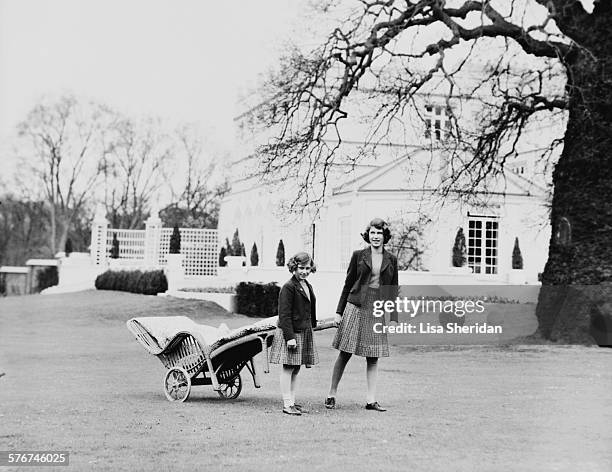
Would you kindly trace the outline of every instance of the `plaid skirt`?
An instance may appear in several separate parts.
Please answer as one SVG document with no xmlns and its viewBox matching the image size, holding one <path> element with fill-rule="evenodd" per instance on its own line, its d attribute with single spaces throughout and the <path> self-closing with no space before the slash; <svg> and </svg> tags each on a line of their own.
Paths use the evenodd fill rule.
<svg viewBox="0 0 612 472">
<path fill-rule="evenodd" d="M 347 303 L 339 326 L 332 343 L 333 348 L 360 356 L 367 357 L 389 357 L 389 351 L 387 333 L 378 333 L 374 331 L 374 324 L 379 323 L 385 324 L 385 317 L 374 317 L 372 306 L 374 301 L 379 298 L 379 290 L 374 288 L 369 288 L 363 305 L 359 307 L 351 303 Z"/>
<path fill-rule="evenodd" d="M 318 364 L 319 360 L 318 355 L 314 341 L 312 327 L 300 332 L 295 332 L 295 337 L 297 345 L 295 349 L 288 349 L 282 329 L 277 328 L 274 337 L 270 353 L 269 362 L 277 364 L 291 365 L 295 366 L 304 365 L 308 366 Z"/>
</svg>

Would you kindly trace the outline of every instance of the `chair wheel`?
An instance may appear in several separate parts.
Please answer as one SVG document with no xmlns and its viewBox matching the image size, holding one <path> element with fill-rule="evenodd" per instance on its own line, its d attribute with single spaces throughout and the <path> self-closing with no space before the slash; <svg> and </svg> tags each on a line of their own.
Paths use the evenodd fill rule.
<svg viewBox="0 0 612 472">
<path fill-rule="evenodd" d="M 190 377 L 185 370 L 179 367 L 174 367 L 169 369 L 164 378 L 164 391 L 166 396 L 169 401 L 175 401 L 184 402 L 188 397 L 190 393 L 191 385 Z"/>
<path fill-rule="evenodd" d="M 225 399 L 235 399 L 240 395 L 242 387 L 242 382 L 240 374 L 238 374 L 227 382 L 220 384 L 220 389 L 218 392 L 219 396 Z"/>
</svg>

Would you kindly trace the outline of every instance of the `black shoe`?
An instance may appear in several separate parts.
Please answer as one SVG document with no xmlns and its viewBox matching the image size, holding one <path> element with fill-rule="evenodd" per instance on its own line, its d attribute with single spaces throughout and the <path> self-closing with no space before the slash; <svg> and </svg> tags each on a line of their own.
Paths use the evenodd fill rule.
<svg viewBox="0 0 612 472">
<path fill-rule="evenodd" d="M 336 406 L 335 397 L 327 397 L 325 400 L 325 407 L 328 409 L 335 409 Z"/>
<path fill-rule="evenodd" d="M 380 406 L 378 402 L 375 402 L 371 403 L 367 403 L 365 407 L 366 410 L 375 410 L 381 412 L 387 411 L 386 409 Z"/>
<path fill-rule="evenodd" d="M 282 409 L 283 413 L 291 415 L 295 415 L 298 416 L 302 414 L 301 412 L 292 405 L 293 406 L 285 407 Z"/>
<path fill-rule="evenodd" d="M 300 413 L 305 414 L 309 413 L 309 410 L 304 407 L 303 406 L 298 404 L 293 404 L 294 408 L 300 412 Z"/>
</svg>

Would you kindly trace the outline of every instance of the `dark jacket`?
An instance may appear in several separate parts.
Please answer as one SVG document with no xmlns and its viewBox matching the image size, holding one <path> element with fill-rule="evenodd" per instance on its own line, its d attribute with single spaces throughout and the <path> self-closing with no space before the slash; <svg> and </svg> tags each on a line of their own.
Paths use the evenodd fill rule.
<svg viewBox="0 0 612 472">
<path fill-rule="evenodd" d="M 338 314 L 342 315 L 346 306 L 347 301 L 357 306 L 361 306 L 364 303 L 367 292 L 371 272 L 372 262 L 372 253 L 371 246 L 365 249 L 354 251 L 350 261 L 344 285 L 336 311 Z M 398 266 L 396 256 L 383 249 L 383 257 L 380 270 L 381 299 L 388 300 L 395 300 L 398 293 Z M 397 321 L 397 313 L 392 313 L 391 319 Z"/>
<path fill-rule="evenodd" d="M 282 329 L 284 336 L 286 342 L 295 338 L 295 332 L 300 332 L 306 329 L 310 326 L 316 327 L 316 299 L 311 285 L 306 281 L 309 290 L 310 300 L 308 298 L 301 284 L 294 275 L 290 280 L 285 283 L 281 289 L 279 294 L 278 309 L 279 320 L 277 325 Z"/>
</svg>

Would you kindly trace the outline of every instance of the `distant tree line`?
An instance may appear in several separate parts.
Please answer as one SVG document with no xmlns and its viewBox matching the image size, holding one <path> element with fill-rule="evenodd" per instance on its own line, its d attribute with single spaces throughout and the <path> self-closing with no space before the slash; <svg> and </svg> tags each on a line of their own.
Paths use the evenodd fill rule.
<svg viewBox="0 0 612 472">
<path fill-rule="evenodd" d="M 10 160 L 17 164 L 14 175 L 5 175 L 0 185 L 0 208 L 0 265 L 22 264 L 30 257 L 52 257 L 67 246 L 74 251 L 86 251 L 90 243 L 90 225 L 97 203 L 103 203 L 111 228 L 142 229 L 155 204 L 166 201 L 159 211 L 164 227 L 178 224 L 182 227 L 216 228 L 220 199 L 229 190 L 219 164 L 224 156 L 207 142 L 194 124 L 169 129 L 161 120 L 152 118 L 134 119 L 99 103 L 86 102 L 68 94 L 58 98 L 40 100 L 17 127 L 17 135 Z"/>
</svg>

